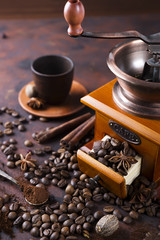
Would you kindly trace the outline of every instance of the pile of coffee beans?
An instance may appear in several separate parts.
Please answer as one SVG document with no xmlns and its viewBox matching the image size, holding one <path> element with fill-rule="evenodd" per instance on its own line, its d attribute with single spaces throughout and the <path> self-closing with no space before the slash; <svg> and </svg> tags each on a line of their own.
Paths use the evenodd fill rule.
<svg viewBox="0 0 160 240">
<path fill-rule="evenodd" d="M 136 156 L 136 152 L 126 141 L 122 142 L 115 138 L 111 137 L 108 136 L 106 139 L 102 140 L 95 141 L 93 144 L 93 146 L 92 150 L 88 152 L 89 155 L 100 162 L 101 163 L 108 167 L 112 168 L 115 172 L 117 172 L 121 175 L 127 175 L 128 166 L 129 167 L 131 167 L 131 165 L 137 162 L 134 158 Z M 126 164 L 127 160 L 129 164 Z"/>
</svg>

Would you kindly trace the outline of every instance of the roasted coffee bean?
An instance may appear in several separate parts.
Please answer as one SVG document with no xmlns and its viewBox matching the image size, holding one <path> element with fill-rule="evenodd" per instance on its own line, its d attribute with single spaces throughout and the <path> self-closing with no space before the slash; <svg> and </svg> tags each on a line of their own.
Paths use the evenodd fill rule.
<svg viewBox="0 0 160 240">
<path fill-rule="evenodd" d="M 53 212 L 57 215 L 59 216 L 63 214 L 63 211 L 59 209 L 55 209 Z"/>
<path fill-rule="evenodd" d="M 68 206 L 68 213 L 71 213 L 78 212 L 78 210 L 75 204 L 74 203 L 70 203 Z"/>
<path fill-rule="evenodd" d="M 85 217 L 91 214 L 91 210 L 88 208 L 84 208 L 81 212 L 81 214 Z"/>
<path fill-rule="evenodd" d="M 50 240 L 55 240 L 59 239 L 59 233 L 57 232 L 53 232 L 50 237 Z"/>
<path fill-rule="evenodd" d="M 77 187 L 82 190 L 82 188 L 83 190 L 86 186 L 85 182 L 81 181 L 78 181 L 77 183 Z"/>
<path fill-rule="evenodd" d="M 25 146 L 28 147 L 32 147 L 33 146 L 33 142 L 29 140 L 25 140 L 24 143 Z"/>
<path fill-rule="evenodd" d="M 85 217 L 84 216 L 80 216 L 75 219 L 75 223 L 78 224 L 82 225 L 85 221 Z"/>
<path fill-rule="evenodd" d="M 72 214 L 68 214 L 69 218 L 73 220 L 75 220 L 78 216 L 78 214 L 76 213 L 70 213 Z"/>
<path fill-rule="evenodd" d="M 22 229 L 26 231 L 29 231 L 30 230 L 32 226 L 30 222 L 28 221 L 24 221 L 22 225 Z"/>
<path fill-rule="evenodd" d="M 15 220 L 14 219 L 13 225 L 18 226 L 20 226 L 23 222 L 22 216 L 17 217 Z"/>
<path fill-rule="evenodd" d="M 53 231 L 54 232 L 60 232 L 61 231 L 61 227 L 60 223 L 55 223 L 53 224 L 52 224 L 51 228 Z"/>
<path fill-rule="evenodd" d="M 108 213 L 112 213 L 114 211 L 114 207 L 110 205 L 108 205 L 104 207 L 103 210 L 104 212 Z"/>
<path fill-rule="evenodd" d="M 97 211 L 94 213 L 94 217 L 97 221 L 98 220 L 102 217 L 104 216 L 104 212 L 102 211 Z"/>
<path fill-rule="evenodd" d="M 59 204 L 60 206 L 59 202 L 54 202 L 56 203 L 52 203 L 50 206 L 50 208 L 54 210 L 55 209 L 59 208 Z"/>
<path fill-rule="evenodd" d="M 30 213 L 33 217 L 33 215 L 38 215 L 40 213 L 40 209 L 34 209 L 30 211 Z"/>
<path fill-rule="evenodd" d="M 62 227 L 61 232 L 61 234 L 65 235 L 63 236 L 68 236 L 70 232 L 69 231 L 69 227 Z"/>
<path fill-rule="evenodd" d="M 103 195 L 99 193 L 100 194 L 96 194 L 92 197 L 93 201 L 98 202 L 102 201 L 103 197 Z"/>
<path fill-rule="evenodd" d="M 121 212 L 117 209 L 116 208 L 113 212 L 113 216 L 114 215 L 120 220 L 121 220 L 123 216 L 122 216 Z"/>
<path fill-rule="evenodd" d="M 44 235 L 48 237 L 52 235 L 51 234 L 54 232 L 50 229 L 45 229 L 43 232 Z"/>
<path fill-rule="evenodd" d="M 65 226 L 69 227 L 74 223 L 72 219 L 68 219 L 63 222 L 63 226 Z"/>
<path fill-rule="evenodd" d="M 43 149 L 44 152 L 48 153 L 52 152 L 52 147 L 50 146 L 44 146 Z"/>
<path fill-rule="evenodd" d="M 77 235 L 78 233 L 80 235 L 82 232 L 82 226 L 81 225 L 77 225 L 76 228 Z"/>
<path fill-rule="evenodd" d="M 14 152 L 13 148 L 9 146 L 5 148 L 3 152 L 5 155 L 13 154 Z"/>
<path fill-rule="evenodd" d="M 82 203 L 78 203 L 77 206 L 78 211 L 80 211 L 84 209 L 84 204 Z"/>
<path fill-rule="evenodd" d="M 123 206 L 125 205 L 121 206 L 121 210 L 122 209 L 125 211 L 129 212 L 131 209 L 131 207 L 129 206 Z"/>
<path fill-rule="evenodd" d="M 36 120 L 36 116 L 31 114 L 28 116 L 28 119 L 32 121 Z"/>
<path fill-rule="evenodd" d="M 38 227 L 34 227 L 30 230 L 30 234 L 35 237 L 38 237 L 40 233 L 39 230 L 39 228 Z"/>
<path fill-rule="evenodd" d="M 10 195 L 9 194 L 5 194 L 4 193 L 3 198 L 4 203 L 7 203 L 10 199 Z"/>
<path fill-rule="evenodd" d="M 27 212 L 22 215 L 23 220 L 28 221 L 32 220 L 31 219 L 31 216 L 29 212 Z"/>
<path fill-rule="evenodd" d="M 96 220 L 95 219 L 93 215 L 89 215 L 86 217 L 86 221 L 90 223 L 92 223 Z"/>
<path fill-rule="evenodd" d="M 129 212 L 129 216 L 132 218 L 137 220 L 139 218 L 139 214 L 136 212 L 132 210 L 132 211 Z"/>
<path fill-rule="evenodd" d="M 41 182 L 45 185 L 49 185 L 50 184 L 50 180 L 46 177 L 43 177 L 41 180 Z"/>
<path fill-rule="evenodd" d="M 65 190 L 66 194 L 71 194 L 72 195 L 73 194 L 75 190 L 73 186 L 70 184 L 68 184 Z"/>
<path fill-rule="evenodd" d="M 33 176 L 35 176 L 33 172 L 25 172 L 24 175 L 25 178 L 29 180 L 33 178 L 35 177 Z"/>
<path fill-rule="evenodd" d="M 62 188 L 66 187 L 67 183 L 66 179 L 61 179 L 57 184 L 58 187 Z"/>
<path fill-rule="evenodd" d="M 58 218 L 56 214 L 51 214 L 50 216 L 50 220 L 53 224 L 53 222 L 57 222 L 58 220 Z"/>
<path fill-rule="evenodd" d="M 20 160 L 20 154 L 16 153 L 14 155 L 14 159 L 16 160 Z"/>
<path fill-rule="evenodd" d="M 19 204 L 15 202 L 16 203 L 12 203 L 9 207 L 9 210 L 12 211 L 17 211 L 19 208 Z"/>
<path fill-rule="evenodd" d="M 30 183 L 33 185 L 37 185 L 39 183 L 39 179 L 36 177 L 30 179 Z"/>
<path fill-rule="evenodd" d="M 5 205 L 3 207 L 2 205 L 1 212 L 4 213 L 9 212 L 9 207 Z"/>
<path fill-rule="evenodd" d="M 42 217 L 42 222 L 50 222 L 50 216 L 47 214 L 43 214 Z"/>
<path fill-rule="evenodd" d="M 81 203 L 80 202 L 80 201 L 79 197 L 73 197 L 72 199 L 72 203 L 77 204 Z"/>
<path fill-rule="evenodd" d="M 39 221 L 33 224 L 32 223 L 32 227 L 41 227 L 42 225 L 42 221 Z"/>
<path fill-rule="evenodd" d="M 79 178 L 82 173 L 80 172 L 82 171 L 75 170 L 73 171 L 73 175 L 75 178 Z"/>
<path fill-rule="evenodd" d="M 45 237 L 41 237 L 40 240 L 48 240 L 48 238 L 44 236 Z"/>
<path fill-rule="evenodd" d="M 61 222 L 59 223 L 63 222 L 68 219 L 68 215 L 64 213 L 62 214 L 58 217 L 58 222 Z"/>
<path fill-rule="evenodd" d="M 15 163 L 12 161 L 7 161 L 7 164 L 6 164 L 8 168 L 15 168 Z"/>
<path fill-rule="evenodd" d="M 83 227 L 84 230 L 90 231 L 92 226 L 91 225 L 90 223 L 86 222 L 85 222 L 82 227 Z"/>
<path fill-rule="evenodd" d="M 4 123 L 4 126 L 7 130 L 7 128 L 12 129 L 13 127 L 13 126 L 12 122 L 8 121 Z"/>
<path fill-rule="evenodd" d="M 8 135 L 12 135 L 13 134 L 13 130 L 9 128 L 7 128 L 4 130 L 4 134 Z"/>
<path fill-rule="evenodd" d="M 17 213 L 13 211 L 12 211 L 8 213 L 8 219 L 13 220 L 15 220 L 17 217 Z"/>
<path fill-rule="evenodd" d="M 7 161 L 14 161 L 14 157 L 13 154 L 11 154 L 7 156 Z"/>
<path fill-rule="evenodd" d="M 132 218 L 129 216 L 127 216 L 123 218 L 123 222 L 127 224 L 131 224 L 132 222 Z"/>
<path fill-rule="evenodd" d="M 65 236 L 62 234 L 61 233 L 58 240 L 66 240 Z"/>
<path fill-rule="evenodd" d="M 42 223 L 41 228 L 44 229 L 49 229 L 51 227 L 51 223 L 49 222 L 44 222 L 46 223 Z"/>
<path fill-rule="evenodd" d="M 76 227 L 77 225 L 75 223 L 71 225 L 70 228 L 70 232 L 71 234 L 75 234 L 76 232 Z"/>
<path fill-rule="evenodd" d="M 26 131 L 26 127 L 22 124 L 18 125 L 18 130 L 22 132 L 25 131 Z"/>
<path fill-rule="evenodd" d="M 38 222 L 39 221 L 41 221 L 42 217 L 41 219 L 41 215 L 37 214 L 33 216 L 32 219 L 32 223 L 34 224 Z M 31 214 L 32 214 L 32 213 L 31 212 Z"/>
<path fill-rule="evenodd" d="M 51 182 L 52 184 L 52 185 L 56 186 L 58 184 L 59 180 L 57 178 L 53 178 Z"/>
<path fill-rule="evenodd" d="M 75 189 L 77 186 L 78 179 L 76 178 L 72 178 L 70 182 L 70 183 Z"/>
</svg>

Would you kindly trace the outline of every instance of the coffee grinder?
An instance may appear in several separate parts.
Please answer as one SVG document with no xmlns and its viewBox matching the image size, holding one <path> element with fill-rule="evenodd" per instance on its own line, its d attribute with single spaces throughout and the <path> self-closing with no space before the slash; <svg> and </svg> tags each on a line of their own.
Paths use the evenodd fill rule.
<svg viewBox="0 0 160 240">
<path fill-rule="evenodd" d="M 160 33 L 153 34 L 149 36 L 145 36 L 137 31 L 128 31 L 117 33 L 100 33 L 84 32 L 81 23 L 86 13 L 82 4 L 79 0 L 69 0 L 66 4 L 64 10 L 64 16 L 69 25 L 68 32 L 70 36 L 108 39 L 123 38 L 131 38 L 131 39 L 115 46 L 110 52 L 107 63 L 111 71 L 115 74 L 116 78 L 103 86 L 87 95 L 81 99 L 82 103 L 95 110 L 96 119 L 94 137 L 93 141 L 79 149 L 77 154 L 80 170 L 88 175 L 94 180 L 98 179 L 101 184 L 121 198 L 127 197 L 127 188 L 125 178 L 111 169 L 105 166 L 87 154 L 85 149 L 92 149 L 93 142 L 100 140 L 106 135 L 116 138 L 121 141 L 126 141 L 142 156 L 141 167 L 141 175 L 145 176 L 151 180 L 160 184 Z"/>
</svg>

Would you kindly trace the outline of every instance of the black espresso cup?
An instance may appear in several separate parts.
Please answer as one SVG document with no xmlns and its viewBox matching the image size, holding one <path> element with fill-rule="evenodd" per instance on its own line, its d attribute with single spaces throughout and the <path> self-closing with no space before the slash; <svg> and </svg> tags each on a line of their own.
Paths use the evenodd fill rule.
<svg viewBox="0 0 160 240">
<path fill-rule="evenodd" d="M 49 104 L 54 105 L 63 103 L 69 94 L 71 87 L 73 79 L 74 67 L 74 65 L 71 59 L 65 56 L 57 55 L 45 55 L 47 56 L 42 56 L 34 60 L 31 66 L 32 74 L 33 72 L 34 81 L 38 95 L 38 96 L 44 100 Z"/>
</svg>

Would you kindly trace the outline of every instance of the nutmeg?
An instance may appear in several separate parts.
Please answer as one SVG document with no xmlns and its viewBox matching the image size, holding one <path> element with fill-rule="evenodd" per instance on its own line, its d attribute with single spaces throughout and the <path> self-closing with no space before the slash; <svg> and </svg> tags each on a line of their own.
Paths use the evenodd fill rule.
<svg viewBox="0 0 160 240">
<path fill-rule="evenodd" d="M 102 217 L 97 223 L 95 228 L 97 233 L 105 237 L 110 236 L 119 228 L 119 222 L 118 218 L 114 215 L 106 215 Z"/>
</svg>

